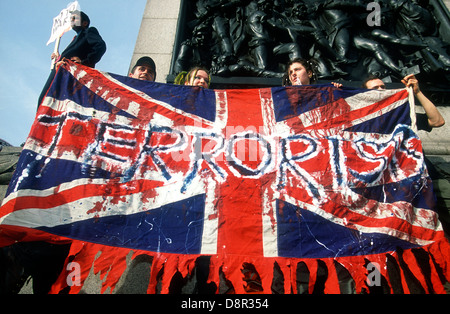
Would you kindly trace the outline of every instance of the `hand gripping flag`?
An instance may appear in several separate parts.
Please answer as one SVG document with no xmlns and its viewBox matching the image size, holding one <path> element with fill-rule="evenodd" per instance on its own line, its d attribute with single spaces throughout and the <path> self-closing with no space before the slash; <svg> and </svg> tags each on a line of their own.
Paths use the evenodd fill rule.
<svg viewBox="0 0 450 314">
<path fill-rule="evenodd" d="M 343 279 L 351 280 L 355 293 L 369 292 L 374 285 L 382 285 L 389 292 L 411 292 L 410 279 L 426 293 L 444 293 L 443 283 L 449 279 L 449 246 L 435 211 L 432 184 L 425 167 L 421 143 L 416 133 L 413 105 L 406 89 L 381 91 L 340 88 L 326 85 L 234 90 L 210 90 L 193 87 L 148 82 L 106 73 L 69 62 L 59 70 L 38 112 L 0 212 L 0 245 L 5 246 L 18 242 L 46 241 L 53 243 L 72 243 L 66 262 L 80 264 L 80 285 L 69 285 L 70 269 L 65 268 L 50 292 L 70 291 L 77 294 L 91 271 L 102 278 L 102 291 L 113 290 L 124 272 L 130 259 L 145 255 L 153 259 L 147 292 L 154 293 L 159 280 L 162 293 L 168 293 L 171 281 L 178 272 L 184 277 L 190 277 L 199 256 L 210 256 L 208 281 L 218 287 L 224 282 L 235 293 L 261 292 L 270 293 L 275 281 L 281 284 L 281 293 L 315 292 L 334 293 L 344 292 Z"/>
</svg>

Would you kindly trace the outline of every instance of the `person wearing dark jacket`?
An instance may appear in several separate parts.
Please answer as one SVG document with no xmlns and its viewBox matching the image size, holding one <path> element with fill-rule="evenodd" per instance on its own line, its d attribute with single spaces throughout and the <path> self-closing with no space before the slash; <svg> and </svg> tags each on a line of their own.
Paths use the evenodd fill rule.
<svg viewBox="0 0 450 314">
<path fill-rule="evenodd" d="M 99 62 L 106 51 L 106 44 L 95 27 L 90 27 L 90 18 L 83 12 L 76 12 L 72 12 L 71 23 L 72 28 L 77 34 L 72 41 L 61 54 L 53 53 L 51 57 L 55 62 L 55 64 L 64 59 L 72 59 L 76 58 L 83 65 L 95 68 L 95 64 Z M 51 72 L 47 81 L 40 95 L 38 102 L 38 107 L 40 106 L 56 74 L 57 67 L 54 67 Z"/>
</svg>

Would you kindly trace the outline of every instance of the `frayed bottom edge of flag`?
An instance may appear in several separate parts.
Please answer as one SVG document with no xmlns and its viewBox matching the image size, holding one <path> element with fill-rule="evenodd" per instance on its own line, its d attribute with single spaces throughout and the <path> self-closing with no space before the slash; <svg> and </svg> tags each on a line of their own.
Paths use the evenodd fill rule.
<svg viewBox="0 0 450 314">
<path fill-rule="evenodd" d="M 93 293 L 83 289 L 89 276 L 96 276 L 101 283 L 100 293 L 120 293 L 115 287 L 130 284 L 123 278 L 132 261 L 145 258 L 149 268 L 148 284 L 145 292 L 149 294 L 189 293 L 203 293 L 195 289 L 183 289 L 182 285 L 191 280 L 195 280 L 196 272 L 202 271 L 205 276 L 203 284 L 208 285 L 208 292 L 224 294 L 229 293 L 241 294 L 256 293 L 270 294 L 274 293 L 289 294 L 340 294 L 355 293 L 414 294 L 418 293 L 441 294 L 447 293 L 444 286 L 450 279 L 450 244 L 445 237 L 431 244 L 420 248 L 403 250 L 399 249 L 393 252 L 372 255 L 329 258 L 303 258 L 263 257 L 208 255 L 209 256 L 157 253 L 127 249 L 77 241 L 73 241 L 70 252 L 65 263 L 66 267 L 50 290 L 50 294 L 64 294 Z M 199 259 L 203 260 L 202 266 L 198 266 Z"/>
</svg>

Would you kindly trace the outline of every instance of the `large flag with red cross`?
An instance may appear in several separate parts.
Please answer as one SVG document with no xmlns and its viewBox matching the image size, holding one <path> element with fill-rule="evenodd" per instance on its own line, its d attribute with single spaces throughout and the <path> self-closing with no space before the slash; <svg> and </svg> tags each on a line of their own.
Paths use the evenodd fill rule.
<svg viewBox="0 0 450 314">
<path fill-rule="evenodd" d="M 449 247 L 436 213 L 432 183 L 427 173 L 421 143 L 415 131 L 415 118 L 413 102 L 406 89 L 381 91 L 333 87 L 329 85 L 232 90 L 211 90 L 194 87 L 148 82 L 103 72 L 69 62 L 60 68 L 38 112 L 0 212 L 0 246 L 22 242 L 45 241 L 55 243 L 72 243 L 67 262 L 80 264 L 80 284 L 69 287 L 71 293 L 79 292 L 91 269 L 105 277 L 102 291 L 115 287 L 127 265 L 127 256 L 147 255 L 153 257 L 148 292 L 153 293 L 159 280 L 162 284 L 161 292 L 166 293 L 176 272 L 191 277 L 197 257 L 210 256 L 208 281 L 219 286 L 224 277 L 230 290 L 238 293 L 257 292 L 270 293 L 274 279 L 281 279 L 284 293 L 313 292 L 318 287 L 320 269 L 326 270 L 323 293 L 341 293 L 342 270 L 349 275 L 357 292 L 369 291 L 372 283 L 367 276 L 377 274 L 392 292 L 394 283 L 387 265 L 390 259 L 397 263 L 400 283 L 408 293 L 407 274 L 413 274 L 426 292 L 443 292 L 443 278 L 448 278 Z M 68 271 L 65 267 L 51 292 L 56 293 L 67 288 Z M 307 271 L 306 287 L 299 284 L 300 268 Z"/>
</svg>

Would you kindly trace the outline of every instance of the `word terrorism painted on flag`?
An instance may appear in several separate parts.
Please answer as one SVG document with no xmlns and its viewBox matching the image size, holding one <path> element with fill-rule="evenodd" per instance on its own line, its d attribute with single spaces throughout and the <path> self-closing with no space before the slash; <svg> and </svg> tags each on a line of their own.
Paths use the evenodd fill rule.
<svg viewBox="0 0 450 314">
<path fill-rule="evenodd" d="M 102 292 L 113 291 L 131 260 L 143 255 L 152 260 L 147 293 L 155 293 L 159 282 L 160 292 L 167 293 L 177 273 L 186 278 L 192 276 L 199 256 L 208 256 L 207 282 L 237 293 L 257 292 L 271 293 L 275 281 L 283 293 L 315 292 L 336 293 L 343 292 L 342 278 L 351 278 L 356 293 L 370 291 L 373 282 L 377 282 L 393 293 L 397 283 L 405 293 L 412 291 L 406 281 L 412 276 L 424 292 L 444 293 L 443 281 L 448 280 L 449 245 L 438 219 L 432 185 L 425 166 L 421 143 L 415 131 L 414 104 L 406 89 L 381 91 L 333 87 L 329 85 L 232 90 L 215 90 L 142 81 L 102 72 L 68 62 L 59 69 L 38 112 L 0 212 L 0 246 L 7 246 L 19 242 L 47 241 L 53 243 L 72 243 L 65 265 L 80 265 L 79 285 L 67 286 L 71 268 L 64 268 L 50 293 L 58 293 L 63 290 L 78 294 L 91 271 L 102 276 Z M 379 277 L 370 282 L 375 270 Z"/>
</svg>

